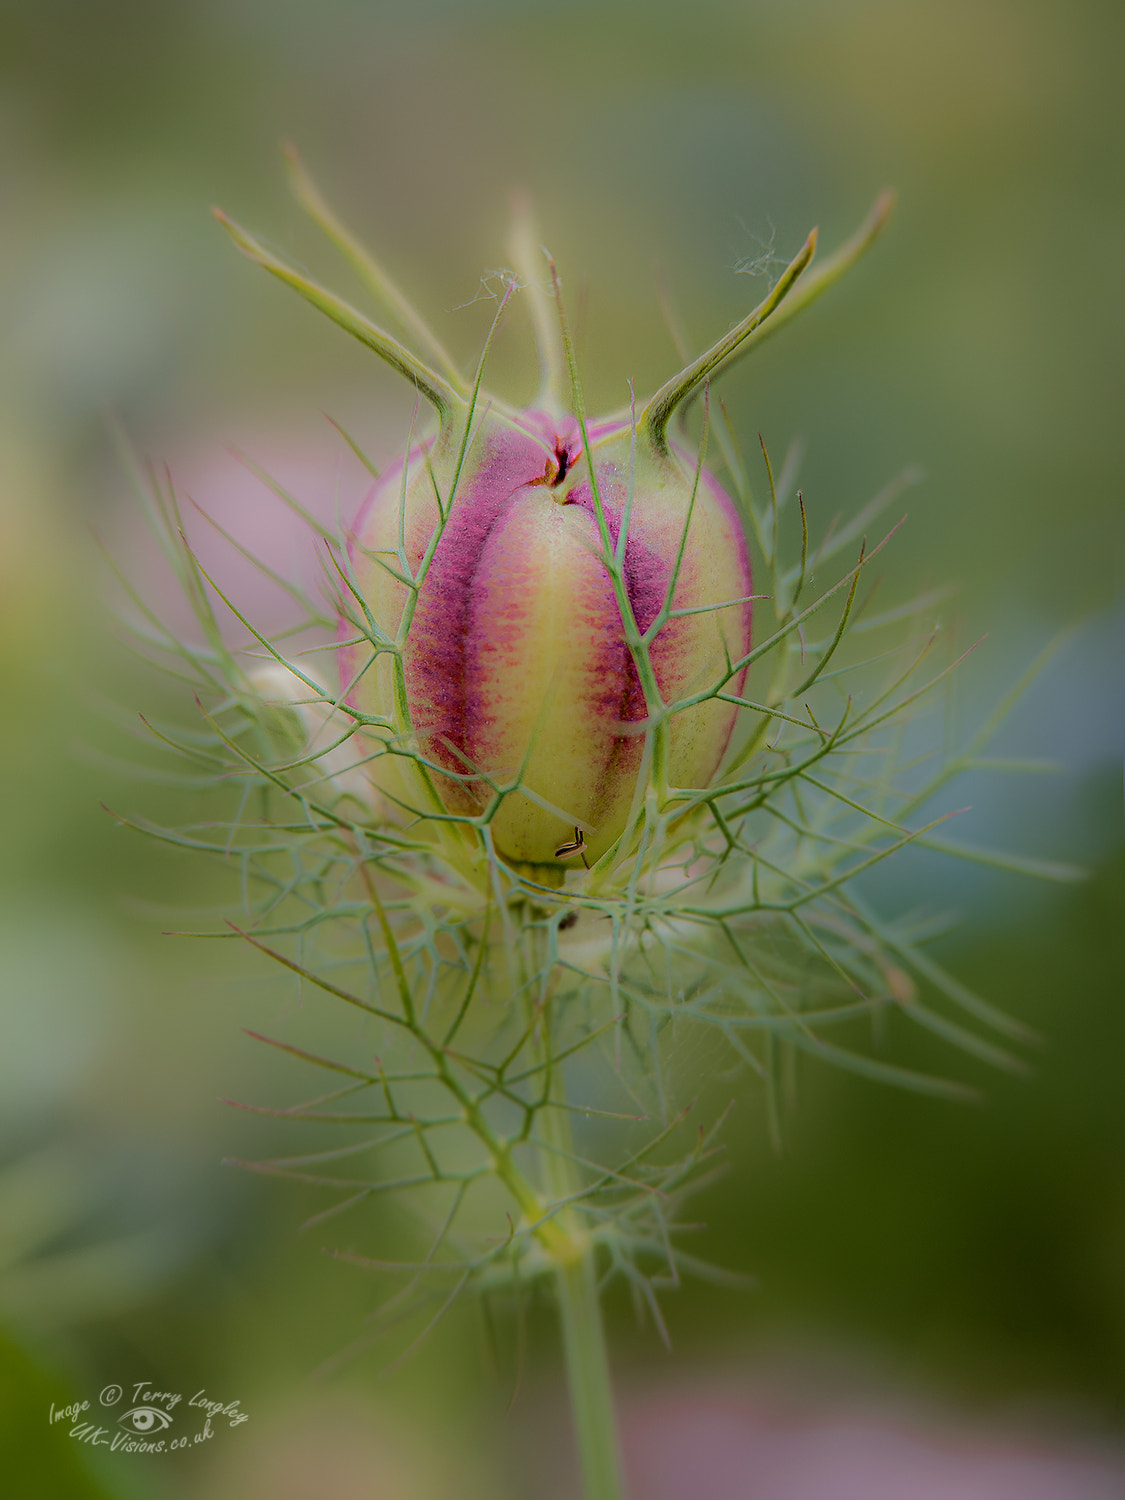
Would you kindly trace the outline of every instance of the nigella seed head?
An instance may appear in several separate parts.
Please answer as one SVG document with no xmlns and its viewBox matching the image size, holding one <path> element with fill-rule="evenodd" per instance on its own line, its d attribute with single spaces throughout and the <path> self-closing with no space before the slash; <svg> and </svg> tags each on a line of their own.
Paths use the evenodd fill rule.
<svg viewBox="0 0 1125 1500">
<path fill-rule="evenodd" d="M 413 445 L 373 487 L 353 527 L 349 552 L 351 590 L 341 603 L 341 691 L 365 724 L 368 775 L 396 817 L 441 823 L 440 837 L 470 847 L 484 831 L 496 856 L 558 882 L 561 850 L 582 842 L 583 863 L 596 863 L 635 843 L 647 795 L 665 803 L 672 788 L 707 788 L 731 742 L 751 644 L 751 567 L 740 512 L 705 463 L 709 382 L 777 323 L 809 301 L 856 258 L 882 226 L 890 206 L 884 198 L 860 234 L 817 274 L 807 271 L 817 244 L 814 230 L 765 300 L 732 331 L 660 388 L 648 402 L 593 421 L 586 416 L 554 265 L 537 254 L 527 216 L 518 223 L 513 248 L 519 274 L 508 282 L 484 354 L 516 289 L 529 298 L 542 379 L 534 404 L 516 409 L 483 389 L 484 357 L 474 382 L 465 380 L 437 338 L 381 269 L 344 231 L 291 157 L 300 200 L 355 263 L 419 348 L 415 353 L 223 219 L 241 249 L 344 326 L 410 380 L 437 415 L 437 430 Z M 669 426 L 696 396 L 704 396 L 704 435 L 698 452 Z"/>
</svg>

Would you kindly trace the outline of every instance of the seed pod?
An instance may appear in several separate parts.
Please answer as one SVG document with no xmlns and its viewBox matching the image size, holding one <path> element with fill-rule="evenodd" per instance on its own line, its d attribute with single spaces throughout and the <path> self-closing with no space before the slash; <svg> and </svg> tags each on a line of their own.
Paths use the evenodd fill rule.
<svg viewBox="0 0 1125 1500">
<path fill-rule="evenodd" d="M 551 865 L 577 828 L 593 861 L 604 852 L 624 828 L 644 757 L 644 727 L 650 710 L 636 657 L 647 656 L 662 704 L 719 684 L 750 645 L 751 589 L 748 550 L 735 507 L 715 480 L 670 451 L 630 461 L 631 431 L 590 429 L 596 497 L 577 422 L 531 411 L 513 419 L 488 416 L 472 442 L 450 503 L 437 504 L 447 466 L 443 433 L 432 446 L 421 445 L 375 487 L 356 523 L 352 563 L 359 591 L 375 623 L 392 640 L 401 638 L 401 659 L 385 652 L 366 670 L 368 643 L 341 650 L 354 705 L 371 714 L 388 713 L 400 660 L 406 713 L 395 721 L 395 733 L 412 732 L 444 805 L 451 811 L 479 814 L 509 785 L 491 822 L 497 850 L 511 861 Z M 723 756 L 738 709 L 712 699 L 671 716 L 667 776 L 678 787 L 706 786 Z M 392 751 L 372 764 L 372 773 L 386 794 L 420 810 L 414 763 Z M 416 592 L 381 564 L 395 558 L 401 527 L 407 570 L 420 581 Z M 638 640 L 669 610 L 701 611 L 667 618 L 643 646 Z M 613 578 L 615 555 L 621 557 L 619 588 Z"/>
<path fill-rule="evenodd" d="M 514 249 L 535 325 L 544 380 L 537 404 L 521 412 L 468 385 L 438 340 L 380 267 L 332 215 L 292 155 L 296 195 L 429 357 L 422 358 L 223 218 L 240 247 L 403 373 L 438 413 L 438 433 L 416 443 L 373 487 L 354 525 L 350 556 L 355 599 L 346 602 L 339 658 L 347 701 L 368 718 L 369 776 L 402 819 L 454 815 L 488 822 L 495 850 L 508 862 L 559 869 L 569 857 L 594 862 L 621 836 L 645 789 L 702 788 L 716 775 L 739 709 L 715 694 L 739 695 L 750 643 L 751 577 L 747 544 L 737 509 L 710 471 L 667 437 L 671 416 L 712 377 L 842 274 L 883 226 L 891 203 L 885 194 L 860 232 L 817 272 L 803 276 L 815 250 L 815 230 L 764 301 L 735 328 L 659 390 L 638 414 L 586 423 L 568 340 L 523 226 Z"/>
</svg>

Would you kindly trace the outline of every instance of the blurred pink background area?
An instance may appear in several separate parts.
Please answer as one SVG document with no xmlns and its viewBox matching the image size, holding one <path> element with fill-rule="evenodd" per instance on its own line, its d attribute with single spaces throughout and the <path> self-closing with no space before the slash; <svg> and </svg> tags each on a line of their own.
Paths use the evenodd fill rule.
<svg viewBox="0 0 1125 1500">
<path fill-rule="evenodd" d="M 729 1390 L 710 1381 L 691 1388 L 626 1401 L 624 1431 L 631 1490 L 641 1500 L 1118 1500 L 1125 1492 L 1125 1458 L 1076 1440 L 1037 1434 L 1025 1423 L 962 1426 L 926 1409 L 902 1409 L 863 1399 L 814 1402 L 772 1397 L 759 1387 Z"/>
<path fill-rule="evenodd" d="M 331 564 L 328 546 L 296 509 L 298 505 L 331 537 L 346 535 L 374 479 L 328 420 L 306 413 L 301 425 L 265 427 L 233 422 L 221 432 L 209 433 L 165 448 L 153 468 L 163 485 L 170 481 L 179 502 L 189 547 L 205 573 L 252 627 L 268 636 L 300 622 L 304 614 L 299 601 L 270 574 L 300 588 L 317 606 L 326 609 L 339 578 Z M 144 580 L 144 599 L 163 622 L 180 630 L 194 630 L 194 617 L 144 519 L 140 505 L 118 507 L 109 537 L 111 551 L 129 581 Z M 213 599 L 217 621 L 230 644 L 245 644 L 250 635 L 221 599 Z M 290 506 L 279 491 L 297 503 Z"/>
</svg>

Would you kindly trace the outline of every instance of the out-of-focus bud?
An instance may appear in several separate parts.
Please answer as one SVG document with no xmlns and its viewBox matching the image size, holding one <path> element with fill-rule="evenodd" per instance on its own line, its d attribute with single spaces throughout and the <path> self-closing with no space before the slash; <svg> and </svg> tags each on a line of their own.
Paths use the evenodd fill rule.
<svg viewBox="0 0 1125 1500">
<path fill-rule="evenodd" d="M 296 195 L 426 356 L 421 357 L 224 218 L 239 247 L 398 369 L 438 413 L 437 435 L 418 442 L 372 489 L 354 526 L 350 553 L 352 597 L 344 600 L 340 653 L 343 693 L 364 719 L 371 750 L 367 773 L 402 818 L 475 819 L 489 828 L 496 853 L 511 862 L 558 869 L 568 861 L 593 862 L 619 839 L 647 793 L 706 786 L 720 765 L 732 732 L 739 694 L 750 644 L 751 578 L 747 544 L 735 506 L 701 460 L 668 438 L 670 420 L 707 382 L 841 275 L 881 229 L 891 205 L 885 194 L 862 229 L 816 273 L 804 274 L 815 252 L 816 230 L 755 311 L 634 411 L 587 423 L 552 268 L 550 290 L 525 217 L 512 249 L 517 270 L 503 303 L 518 285 L 530 303 L 543 375 L 533 408 L 518 411 L 466 381 L 439 341 L 383 270 L 335 218 L 291 153 Z"/>
<path fill-rule="evenodd" d="M 269 662 L 250 673 L 249 686 L 267 712 L 262 720 L 284 761 L 304 763 L 307 787 L 317 793 L 317 800 L 330 803 L 339 798 L 350 798 L 353 809 L 369 816 L 383 814 L 382 801 L 366 771 L 364 743 L 352 733 L 353 723 L 342 711 L 323 699 L 313 687 L 280 662 Z"/>
</svg>

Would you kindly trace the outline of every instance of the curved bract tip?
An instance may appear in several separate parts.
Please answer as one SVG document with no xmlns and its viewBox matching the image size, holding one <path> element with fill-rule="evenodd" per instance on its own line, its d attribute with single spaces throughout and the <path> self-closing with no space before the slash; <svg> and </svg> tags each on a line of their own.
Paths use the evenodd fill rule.
<svg viewBox="0 0 1125 1500">
<path fill-rule="evenodd" d="M 567 388 L 567 366 L 562 334 L 554 299 L 546 287 L 553 263 L 540 241 L 531 198 L 524 190 L 511 194 L 512 224 L 509 240 L 509 250 L 522 292 L 526 292 L 539 363 L 540 385 L 535 404 L 536 408 L 562 414 Z"/>
<path fill-rule="evenodd" d="M 815 227 L 810 232 L 801 248 L 784 270 L 777 283 L 759 305 L 732 330 L 665 384 L 647 404 L 639 419 L 639 429 L 647 432 L 657 449 L 663 451 L 667 448 L 666 429 L 673 412 L 698 386 L 728 364 L 744 342 L 782 303 L 815 254 L 818 232 Z"/>
<path fill-rule="evenodd" d="M 283 141 L 281 147 L 294 197 L 302 209 L 351 264 L 372 296 L 442 373 L 450 385 L 463 396 L 467 395 L 468 388 L 461 370 L 434 331 L 376 258 L 329 206 L 291 141 Z"/>
<path fill-rule="evenodd" d="M 880 193 L 866 218 L 854 234 L 815 270 L 809 268 L 817 246 L 818 232 L 814 227 L 767 297 L 740 323 L 702 355 L 679 372 L 652 397 L 642 412 L 639 425 L 659 451 L 667 448 L 666 429 L 673 412 L 705 381 L 718 375 L 793 318 L 846 273 L 877 238 L 889 219 L 895 203 L 895 191 L 887 188 Z"/>
<path fill-rule="evenodd" d="M 292 289 L 403 375 L 435 409 L 444 427 L 465 405 L 464 397 L 446 379 L 348 303 L 309 278 L 302 272 L 266 247 L 220 208 L 211 210 L 242 253 Z"/>
</svg>

